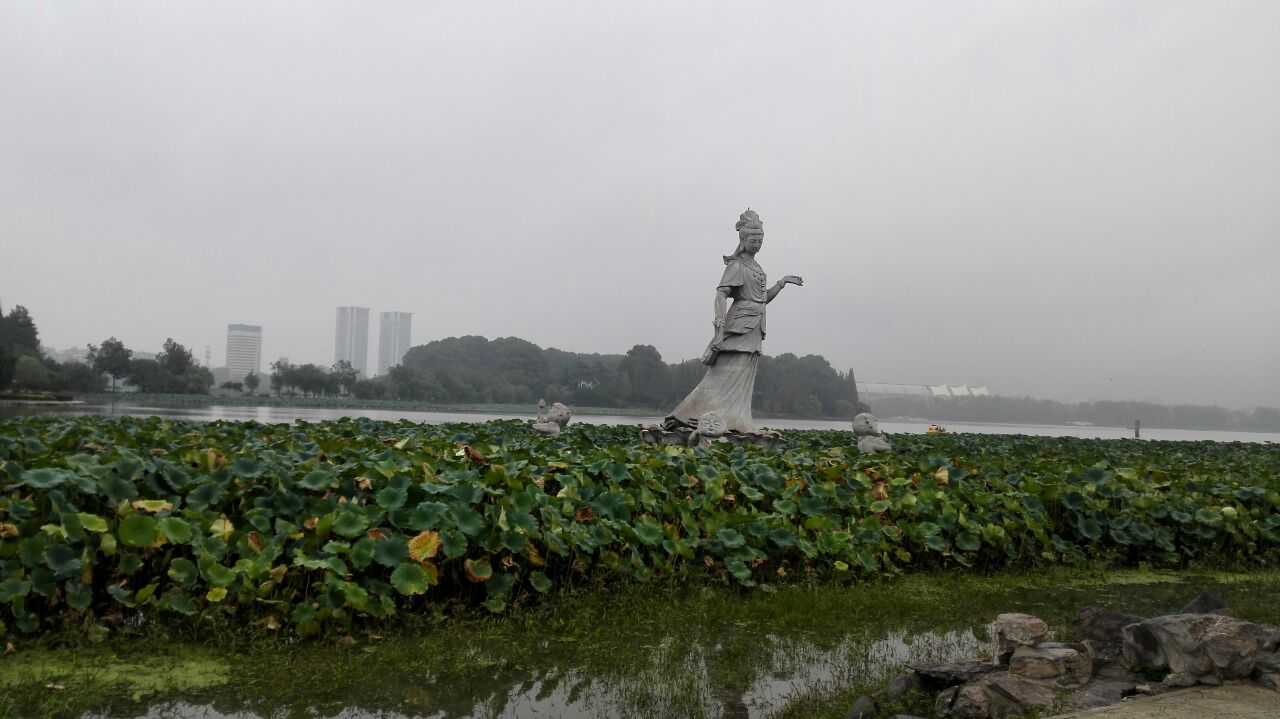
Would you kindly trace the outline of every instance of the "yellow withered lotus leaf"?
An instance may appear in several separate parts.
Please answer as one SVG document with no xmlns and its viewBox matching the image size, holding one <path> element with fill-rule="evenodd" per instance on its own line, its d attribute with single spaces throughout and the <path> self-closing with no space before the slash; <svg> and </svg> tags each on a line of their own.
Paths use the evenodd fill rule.
<svg viewBox="0 0 1280 719">
<path fill-rule="evenodd" d="M 366 537 L 373 540 L 385 539 L 386 535 L 382 531 L 380 528 L 371 528 L 366 533 Z"/>
<path fill-rule="evenodd" d="M 250 547 L 257 553 L 261 553 L 262 549 L 262 544 L 260 536 L 257 532 L 250 532 L 248 535 L 247 540 Z"/>
<path fill-rule="evenodd" d="M 439 569 L 435 564 L 429 561 L 425 561 L 420 563 L 427 576 L 427 583 L 432 586 L 439 584 Z"/>
<path fill-rule="evenodd" d="M 136 509 L 140 509 L 147 512 L 154 513 L 173 509 L 174 505 L 170 502 L 162 500 L 134 500 L 131 506 Z"/>
<path fill-rule="evenodd" d="M 417 562 L 423 562 L 437 556 L 441 543 L 438 533 L 434 531 L 423 531 L 410 540 L 408 544 L 408 552 L 410 557 Z"/>
<path fill-rule="evenodd" d="M 234 526 L 224 513 L 219 519 L 212 522 L 210 528 L 210 533 L 221 538 L 226 542 L 234 531 Z"/>
</svg>

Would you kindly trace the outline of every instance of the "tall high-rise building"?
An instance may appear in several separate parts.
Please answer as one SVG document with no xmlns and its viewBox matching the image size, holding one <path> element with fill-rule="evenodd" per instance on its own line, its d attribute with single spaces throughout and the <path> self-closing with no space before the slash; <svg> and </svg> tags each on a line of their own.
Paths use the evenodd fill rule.
<svg viewBox="0 0 1280 719">
<path fill-rule="evenodd" d="M 368 334 L 368 323 L 369 307 L 337 307 L 334 363 L 344 360 L 350 363 L 360 376 L 367 376 Z"/>
<path fill-rule="evenodd" d="M 261 370 L 261 348 L 262 330 L 261 326 L 241 324 L 228 324 L 226 351 L 226 365 L 228 372 L 228 382 L 240 382 L 250 373 L 258 374 Z"/>
<path fill-rule="evenodd" d="M 410 347 L 411 321 L 412 313 L 402 312 L 382 312 L 380 316 L 380 342 L 378 364 L 378 375 L 385 375 L 391 367 L 399 365 Z"/>
</svg>

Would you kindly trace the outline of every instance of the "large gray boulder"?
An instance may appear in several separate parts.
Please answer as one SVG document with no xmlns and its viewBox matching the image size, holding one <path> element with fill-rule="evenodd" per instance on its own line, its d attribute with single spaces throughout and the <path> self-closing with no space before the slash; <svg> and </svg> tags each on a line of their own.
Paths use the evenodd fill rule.
<svg viewBox="0 0 1280 719">
<path fill-rule="evenodd" d="M 1127 626 L 1122 629 L 1123 655 L 1130 664 L 1169 670 L 1171 685 L 1185 685 L 1189 682 L 1211 684 L 1222 679 L 1246 678 L 1254 669 L 1258 653 L 1267 649 L 1272 636 L 1268 630 L 1256 624 L 1216 614 L 1179 614 L 1158 617 Z"/>
</svg>

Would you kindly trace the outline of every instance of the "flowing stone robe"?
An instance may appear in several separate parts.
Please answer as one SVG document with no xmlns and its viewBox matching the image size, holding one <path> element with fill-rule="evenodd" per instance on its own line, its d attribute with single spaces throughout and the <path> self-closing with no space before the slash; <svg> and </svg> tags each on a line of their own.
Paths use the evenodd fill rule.
<svg viewBox="0 0 1280 719">
<path fill-rule="evenodd" d="M 697 426 L 697 419 L 707 412 L 714 410 L 722 412 L 729 429 L 742 432 L 753 431 L 755 427 L 751 412 L 752 397 L 765 331 L 765 308 L 768 301 L 766 273 L 753 259 L 739 255 L 728 261 L 718 288 L 727 290 L 732 303 L 726 313 L 719 351 L 715 353 L 702 380 L 665 420 L 666 426 Z"/>
</svg>

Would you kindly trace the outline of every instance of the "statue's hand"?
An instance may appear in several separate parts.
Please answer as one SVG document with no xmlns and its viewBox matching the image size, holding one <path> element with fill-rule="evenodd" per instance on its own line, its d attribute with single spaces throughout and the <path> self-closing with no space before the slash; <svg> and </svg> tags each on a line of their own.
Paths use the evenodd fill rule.
<svg viewBox="0 0 1280 719">
<path fill-rule="evenodd" d="M 788 283 L 797 285 L 798 286 L 803 286 L 803 280 L 801 277 L 793 275 L 787 275 L 781 280 L 784 284 Z"/>
<path fill-rule="evenodd" d="M 714 328 L 719 329 L 725 325 L 725 317 L 716 317 L 713 321 Z"/>
</svg>

